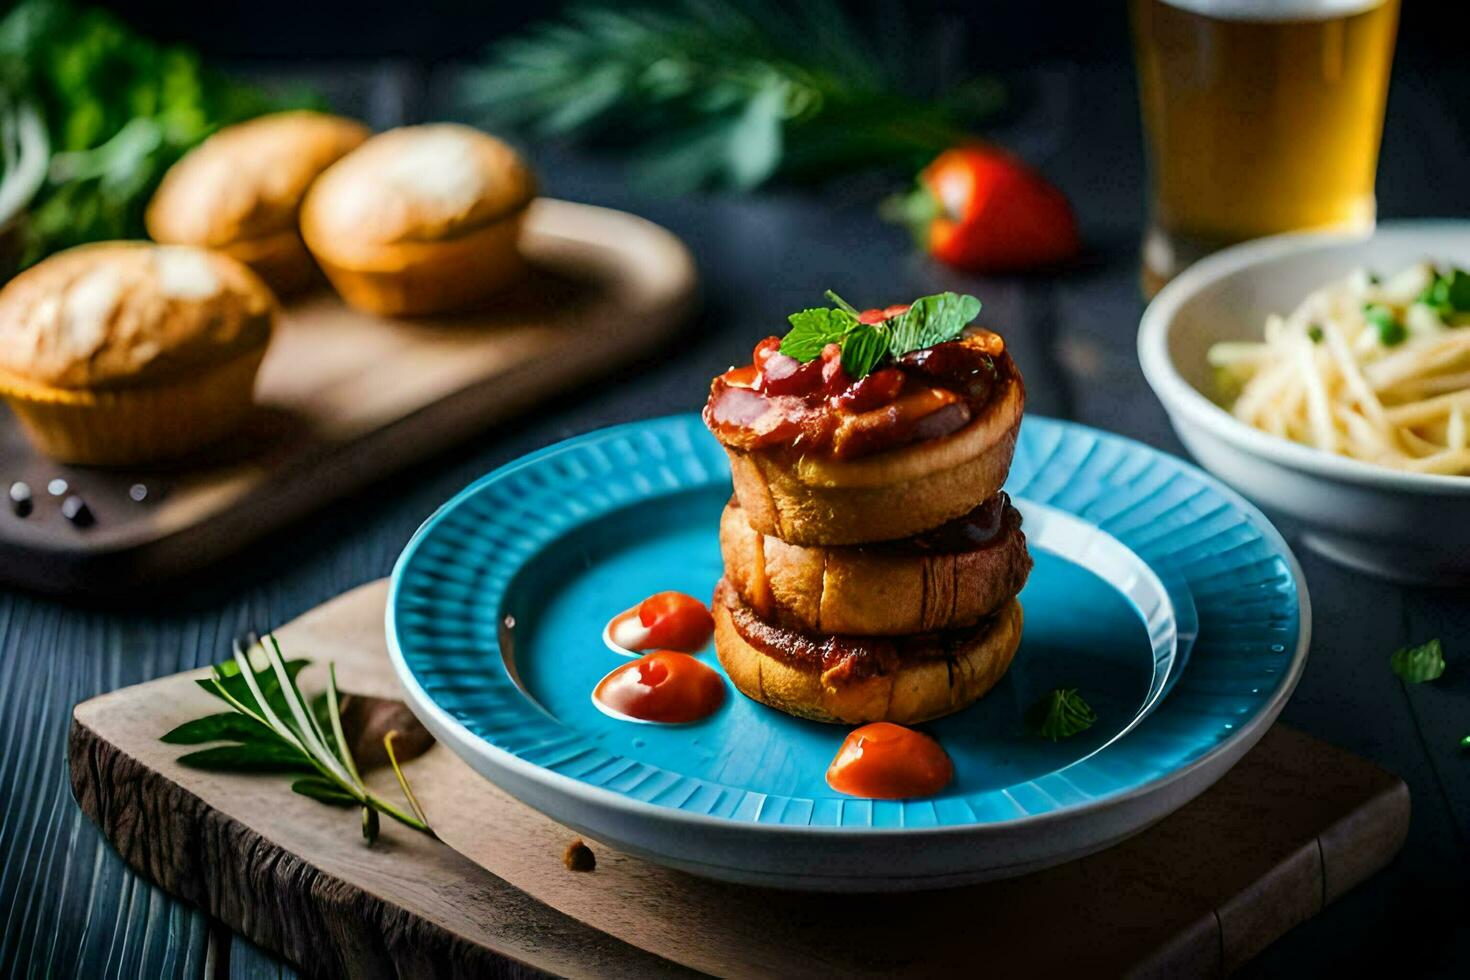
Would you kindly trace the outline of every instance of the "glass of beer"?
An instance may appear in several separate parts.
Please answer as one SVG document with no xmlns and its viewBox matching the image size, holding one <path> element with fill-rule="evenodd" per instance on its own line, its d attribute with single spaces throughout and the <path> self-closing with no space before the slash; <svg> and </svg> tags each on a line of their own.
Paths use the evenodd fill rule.
<svg viewBox="0 0 1470 980">
<path fill-rule="evenodd" d="M 1143 248 L 1143 285 L 1149 296 L 1193 261 L 1225 245 L 1275 233 L 1309 229 L 1354 231 L 1371 229 L 1375 219 L 1375 176 L 1400 0 L 1131 0 L 1141 105 L 1150 169 L 1150 221 Z"/>
</svg>

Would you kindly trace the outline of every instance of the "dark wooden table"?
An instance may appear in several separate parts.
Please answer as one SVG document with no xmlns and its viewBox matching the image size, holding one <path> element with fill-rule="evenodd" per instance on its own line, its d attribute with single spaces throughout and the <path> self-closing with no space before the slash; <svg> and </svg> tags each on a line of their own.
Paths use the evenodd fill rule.
<svg viewBox="0 0 1470 980">
<path fill-rule="evenodd" d="M 212 570 L 124 608 L 91 608 L 15 592 L 0 595 L 0 971 L 24 976 L 235 977 L 293 975 L 293 971 L 130 874 L 79 812 L 68 791 L 64 753 L 70 707 L 96 693 L 215 661 L 240 629 L 283 622 L 353 586 L 384 575 L 418 523 L 461 486 L 497 465 L 550 442 L 603 425 L 699 407 L 711 373 L 746 357 L 756 339 L 782 330 L 784 313 L 813 303 L 828 286 L 869 306 L 951 287 L 982 297 L 987 321 L 1008 334 L 1027 377 L 1031 412 L 1081 420 L 1181 453 L 1136 364 L 1134 337 L 1142 305 L 1135 281 L 1142 216 L 1142 165 L 1130 72 L 1062 67 L 1035 74 L 1035 103 L 1004 140 L 1053 174 L 1079 208 L 1089 254 L 1064 275 L 966 280 L 911 257 L 905 236 L 872 217 L 873 186 L 860 181 L 813 193 L 780 191 L 749 198 L 660 199 L 637 192 L 615 168 L 546 147 L 536 153 L 548 189 L 557 196 L 630 208 L 665 224 L 689 241 L 705 275 L 705 308 L 678 345 L 619 376 L 495 430 L 411 474 L 393 478 Z M 1409 843 L 1394 864 L 1322 915 L 1281 940 L 1248 969 L 1263 976 L 1343 972 L 1383 959 L 1410 975 L 1470 975 L 1470 846 L 1470 758 L 1457 744 L 1470 730 L 1470 602 L 1465 594 L 1399 588 L 1343 570 L 1299 549 L 1314 607 L 1313 653 L 1284 721 L 1372 759 L 1402 776 L 1411 787 L 1414 813 Z M 1470 216 L 1470 85 L 1460 69 L 1428 79 L 1401 71 L 1394 84 L 1379 184 L 1382 216 Z M 433 113 L 448 89 L 444 79 L 390 66 L 325 78 L 342 107 L 381 124 Z M 1388 656 L 1399 644 L 1442 637 L 1451 666 L 1439 683 L 1406 688 L 1388 671 Z"/>
</svg>

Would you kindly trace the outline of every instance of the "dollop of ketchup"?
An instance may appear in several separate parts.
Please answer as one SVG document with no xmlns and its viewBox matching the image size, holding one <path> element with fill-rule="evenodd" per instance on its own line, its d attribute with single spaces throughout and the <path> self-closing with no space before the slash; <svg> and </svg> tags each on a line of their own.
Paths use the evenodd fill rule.
<svg viewBox="0 0 1470 980">
<path fill-rule="evenodd" d="M 876 722 L 856 729 L 847 736 L 826 773 L 827 784 L 835 791 L 857 797 L 881 799 L 899 799 L 933 795 L 945 787 L 953 778 L 953 764 L 943 748 L 929 736 L 890 722 Z"/>
<path fill-rule="evenodd" d="M 696 652 L 708 644 L 714 631 L 714 621 L 709 609 L 697 599 L 676 591 L 666 591 L 650 596 L 637 606 L 624 611 L 613 618 L 604 629 L 604 642 L 617 652 L 633 653 L 656 649 Z"/>
<path fill-rule="evenodd" d="M 685 653 L 669 650 L 659 650 L 620 666 L 604 677 L 595 688 L 593 698 L 600 705 L 615 714 L 638 720 L 667 723 L 687 723 L 701 720 L 716 711 L 724 701 L 725 687 L 720 675 L 704 663 Z"/>
</svg>

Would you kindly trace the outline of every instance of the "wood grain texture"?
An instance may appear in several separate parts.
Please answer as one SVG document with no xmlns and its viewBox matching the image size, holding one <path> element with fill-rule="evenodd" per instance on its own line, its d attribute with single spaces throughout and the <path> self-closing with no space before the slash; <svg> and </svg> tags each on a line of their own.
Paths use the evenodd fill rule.
<svg viewBox="0 0 1470 980">
<path fill-rule="evenodd" d="M 126 867 L 72 800 L 63 759 L 73 705 L 95 694 L 219 660 L 235 630 L 283 622 L 354 585 L 383 576 L 418 523 L 466 483 L 521 454 L 599 426 L 699 407 L 711 371 L 748 357 L 751 347 L 828 287 L 864 303 L 958 288 L 982 296 L 987 321 L 1004 330 L 1029 383 L 1030 411 L 1098 425 L 1178 454 L 1184 452 L 1137 367 L 1134 339 L 1141 307 L 1136 282 L 1143 196 L 1135 85 L 1126 66 L 1050 66 L 1019 79 L 1032 98 L 1002 139 L 1044 168 L 1076 204 L 1088 253 L 1079 266 L 1056 275 L 971 279 L 913 259 L 905 233 L 874 220 L 869 199 L 859 192 L 665 198 L 641 193 L 622 166 L 544 146 L 534 148 L 535 163 L 555 196 L 623 208 L 655 219 L 690 243 L 704 277 L 704 314 L 679 335 L 679 356 L 648 359 L 619 379 L 570 393 L 535 412 L 476 435 L 398 480 L 376 484 L 180 586 L 134 597 L 126 607 L 98 609 L 0 588 L 0 896 L 0 972 L 19 977 L 215 977 L 218 965 L 251 977 L 293 975 L 257 948 L 209 925 L 205 914 L 144 883 Z M 1470 969 L 1470 939 L 1461 910 L 1470 904 L 1470 767 L 1456 745 L 1466 729 L 1470 671 L 1454 669 L 1436 683 L 1406 689 L 1385 671 L 1388 654 L 1405 641 L 1441 636 L 1453 661 L 1470 648 L 1470 609 L 1460 594 L 1398 588 L 1340 569 L 1299 550 L 1316 611 L 1313 652 L 1283 721 L 1380 764 L 1404 777 L 1414 801 L 1409 841 L 1395 862 L 1275 943 L 1242 970 L 1245 976 L 1357 975 L 1364 963 L 1392 960 L 1404 975 L 1464 976 Z M 1399 58 L 1391 91 L 1378 184 L 1380 217 L 1470 214 L 1470 182 L 1444 179 L 1444 161 L 1465 158 L 1470 139 L 1470 68 L 1439 64 L 1431 71 Z M 262 74 L 275 84 L 310 84 L 342 111 L 384 127 L 411 118 L 440 118 L 458 77 L 452 68 L 430 71 L 397 60 L 376 65 L 268 66 Z M 1434 17 L 1434 5 L 1409 5 L 1404 16 Z M 1289 542 L 1300 543 L 1294 526 L 1278 522 Z M 0 479 L 12 472 L 0 446 Z"/>
<path fill-rule="evenodd" d="M 288 780 L 191 771 L 175 763 L 180 750 L 157 739 L 169 727 L 218 708 L 192 681 L 195 672 L 108 694 L 77 706 L 68 749 L 73 790 L 82 811 L 95 820 L 127 864 L 157 884 L 296 963 L 309 975 L 352 977 L 524 977 L 545 972 L 560 975 L 641 976 L 678 974 L 680 970 L 544 906 L 430 838 L 385 821 L 379 842 L 370 849 L 362 843 L 355 815 L 291 793 Z M 381 637 L 382 583 L 349 594 L 276 632 L 286 650 L 319 658 L 301 677 L 307 691 L 322 687 L 327 658 L 337 662 L 343 683 L 352 693 L 388 696 L 396 694 Z M 368 780 L 387 795 L 396 794 L 391 775 L 380 770 Z M 404 765 L 410 779 L 418 785 L 426 757 Z M 558 851 L 547 858 L 565 874 Z"/>
<path fill-rule="evenodd" d="M 873 897 L 808 895 L 704 881 L 596 845 L 597 871 L 582 875 L 565 869 L 560 855 L 574 834 L 498 791 L 440 747 L 406 767 L 443 845 L 391 825 L 379 847 L 363 848 L 350 816 L 294 795 L 283 780 L 196 772 L 176 764 L 177 748 L 157 741 L 161 730 L 211 708 L 208 698 L 183 675 L 111 693 L 77 706 L 69 749 L 77 800 L 133 868 L 315 974 L 361 976 L 418 974 L 516 976 L 529 967 L 562 974 L 633 975 L 688 969 L 721 976 L 923 975 L 964 971 L 983 947 L 988 965 L 1007 974 L 1052 972 L 1083 959 L 1106 973 L 1231 970 L 1385 862 L 1401 847 L 1409 813 L 1404 784 L 1375 766 L 1280 727 L 1214 788 L 1148 831 L 1106 852 L 1015 881 L 884 899 L 885 913 L 873 916 Z M 277 631 L 285 650 L 321 658 L 304 675 L 306 690 L 317 685 L 329 658 L 356 693 L 387 696 L 395 692 L 381 628 L 386 582 L 355 589 Z M 1068 928 L 1037 942 L 1059 920 Z"/>
<path fill-rule="evenodd" d="M 27 479 L 38 501 L 30 518 L 0 521 L 0 577 L 36 588 L 76 593 L 125 592 L 222 559 L 249 541 L 359 488 L 459 442 L 488 425 L 630 362 L 670 336 L 693 306 L 696 280 L 692 259 L 677 238 L 649 222 L 623 212 L 539 198 L 528 213 L 522 248 L 532 266 L 527 278 L 472 314 L 411 319 L 378 318 L 349 308 L 333 293 L 323 289 L 286 306 L 257 381 L 258 409 L 245 429 L 221 444 L 165 469 L 102 470 L 60 466 L 34 454 L 11 419 L 0 416 L 0 458 L 7 459 L 8 479 Z M 97 522 L 86 530 L 72 526 L 42 489 L 58 473 L 87 500 Z M 153 493 L 142 505 L 129 498 L 128 487 L 142 481 Z"/>
</svg>

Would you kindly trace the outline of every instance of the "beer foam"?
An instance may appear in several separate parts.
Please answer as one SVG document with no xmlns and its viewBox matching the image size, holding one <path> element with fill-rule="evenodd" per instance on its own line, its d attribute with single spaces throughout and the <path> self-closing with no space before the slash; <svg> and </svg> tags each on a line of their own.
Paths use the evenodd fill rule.
<svg viewBox="0 0 1470 980">
<path fill-rule="evenodd" d="M 1214 19 L 1261 22 L 1322 20 L 1359 14 L 1379 6 L 1386 0 L 1160 0 L 1164 4 Z"/>
</svg>

